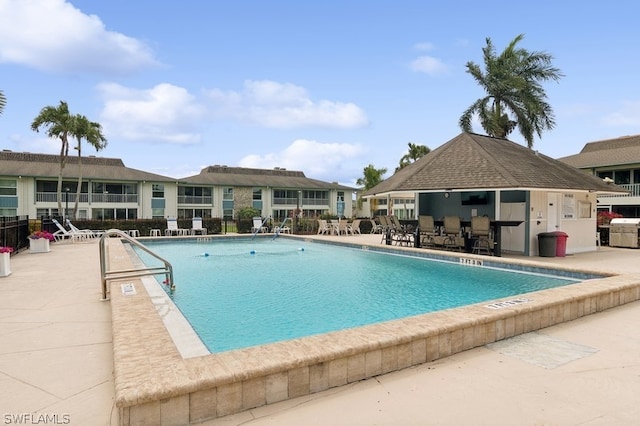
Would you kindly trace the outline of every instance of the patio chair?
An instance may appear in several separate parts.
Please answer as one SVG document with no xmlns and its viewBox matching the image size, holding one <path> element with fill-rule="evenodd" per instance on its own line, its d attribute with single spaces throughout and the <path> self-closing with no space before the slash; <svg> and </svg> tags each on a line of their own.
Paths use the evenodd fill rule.
<svg viewBox="0 0 640 426">
<path fill-rule="evenodd" d="M 331 228 L 328 223 L 327 220 L 319 219 L 318 220 L 318 230 L 317 235 L 326 235 L 331 233 Z"/>
<path fill-rule="evenodd" d="M 475 241 L 473 245 L 472 253 L 480 254 L 484 253 L 491 255 L 493 246 L 493 242 L 490 237 L 491 232 L 490 221 L 489 217 L 485 216 L 475 216 L 471 218 L 471 236 Z"/>
<path fill-rule="evenodd" d="M 255 234 L 260 232 L 264 233 L 268 232 L 268 228 L 265 226 L 263 221 L 261 217 L 253 217 L 253 225 L 250 232 Z"/>
<path fill-rule="evenodd" d="M 349 232 L 348 227 L 347 221 L 339 219 L 337 222 L 333 221 L 335 224 L 335 228 L 334 232 L 338 235 L 348 235 Z"/>
<path fill-rule="evenodd" d="M 360 235 L 361 233 L 360 227 L 361 219 L 356 219 L 350 224 L 348 224 L 348 230 L 352 235 L 356 235 L 356 234 Z"/>
<path fill-rule="evenodd" d="M 191 235 L 195 235 L 198 234 L 203 235 L 207 235 L 207 229 L 203 227 L 203 222 L 201 217 L 195 217 L 193 218 L 192 219 L 192 227 L 190 230 Z"/>
<path fill-rule="evenodd" d="M 421 246 L 428 247 L 434 247 L 436 244 L 435 236 L 437 235 L 433 216 L 420 215 L 418 218 L 418 224 L 420 232 L 420 240 Z"/>
<path fill-rule="evenodd" d="M 460 218 L 456 216 L 445 216 L 444 221 L 444 233 L 446 237 L 443 242 L 444 249 L 449 249 L 461 251 L 464 246 L 464 240 L 460 237 L 461 231 L 461 225 Z"/>
</svg>

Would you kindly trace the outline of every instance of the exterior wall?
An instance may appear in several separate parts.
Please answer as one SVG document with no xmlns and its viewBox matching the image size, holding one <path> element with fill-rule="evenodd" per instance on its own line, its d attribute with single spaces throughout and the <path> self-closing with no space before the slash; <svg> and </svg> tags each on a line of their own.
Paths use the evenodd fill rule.
<svg viewBox="0 0 640 426">
<path fill-rule="evenodd" d="M 253 206 L 253 187 L 234 187 L 234 208 L 236 212 L 241 209 Z M 264 212 L 261 213 L 264 215 Z"/>
<path fill-rule="evenodd" d="M 566 254 L 571 254 L 592 251 L 596 251 L 596 197 L 592 194 L 581 192 L 574 192 L 556 193 L 559 201 L 556 211 L 557 217 L 549 218 L 550 211 L 548 197 L 549 191 L 532 191 L 530 197 L 530 203 L 529 244 L 531 256 L 538 256 L 538 233 L 547 232 L 558 230 L 568 234 L 566 249 Z M 572 195 L 575 202 L 575 207 L 572 218 L 563 218 L 564 214 L 570 214 L 567 210 L 571 206 L 565 206 L 563 200 L 565 194 Z M 580 211 L 581 205 L 586 206 L 586 202 L 591 204 L 588 210 Z M 551 229 L 553 223 L 557 223 L 557 228 Z M 579 217 L 582 215 L 591 217 Z"/>
</svg>

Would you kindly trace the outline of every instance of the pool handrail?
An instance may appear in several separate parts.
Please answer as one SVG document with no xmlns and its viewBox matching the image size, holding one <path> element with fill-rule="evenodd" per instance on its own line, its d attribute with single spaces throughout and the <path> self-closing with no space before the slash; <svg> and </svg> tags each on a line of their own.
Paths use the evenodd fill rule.
<svg viewBox="0 0 640 426">
<path fill-rule="evenodd" d="M 155 253 L 137 240 L 133 238 L 128 234 L 118 229 L 109 229 L 100 236 L 99 244 L 101 279 L 102 297 L 101 301 L 106 301 L 110 299 L 107 296 L 107 280 L 137 277 L 152 275 L 165 274 L 166 279 L 165 282 L 173 292 L 175 285 L 173 275 L 173 268 L 170 262 Z M 147 253 L 162 262 L 165 266 L 161 266 L 124 270 L 111 270 L 107 271 L 107 264 L 105 243 L 105 239 L 114 236 L 116 236 L 124 239 Z"/>
</svg>

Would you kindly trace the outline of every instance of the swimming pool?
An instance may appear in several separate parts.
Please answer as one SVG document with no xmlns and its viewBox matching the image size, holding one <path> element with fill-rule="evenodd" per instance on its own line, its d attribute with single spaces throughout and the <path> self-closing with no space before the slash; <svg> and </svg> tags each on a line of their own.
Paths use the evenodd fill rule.
<svg viewBox="0 0 640 426">
<path fill-rule="evenodd" d="M 172 424 L 188 424 L 223 416 L 341 386 L 379 375 L 438 360 L 463 351 L 575 319 L 640 299 L 640 279 L 635 275 L 617 275 L 572 268 L 531 259 L 498 258 L 412 248 L 381 245 L 378 236 L 363 235 L 353 238 L 309 237 L 324 244 L 346 245 L 362 250 L 386 252 L 486 267 L 502 267 L 531 272 L 563 275 L 584 280 L 578 283 L 496 300 L 290 340 L 211 354 L 203 353 L 185 355 L 181 349 L 185 342 L 177 340 L 171 330 L 175 325 L 171 313 L 178 310 L 159 300 L 171 300 L 157 282 L 148 277 L 157 293 L 151 293 L 142 279 L 115 280 L 109 284 L 113 337 L 115 403 L 121 424 L 161 424 L 164 419 L 172 419 Z M 136 268 L 136 260 L 120 239 L 111 238 L 106 241 L 109 264 L 115 268 Z M 243 236 L 184 237 L 179 240 L 202 240 L 220 240 L 226 242 Z M 176 296 L 188 284 L 177 282 Z M 302 244 L 306 240 L 291 236 Z"/>
<path fill-rule="evenodd" d="M 146 244 L 154 251 L 172 263 L 178 289 L 173 295 L 173 300 L 207 347 L 213 353 L 270 343 L 392 320 L 575 283 L 578 279 L 538 273 L 525 273 L 489 267 L 479 268 L 430 259 L 393 255 L 383 252 L 286 239 L 257 238 L 200 243 L 196 241 L 184 242 L 167 241 Z M 147 262 L 152 261 L 142 253 L 138 254 Z"/>
</svg>

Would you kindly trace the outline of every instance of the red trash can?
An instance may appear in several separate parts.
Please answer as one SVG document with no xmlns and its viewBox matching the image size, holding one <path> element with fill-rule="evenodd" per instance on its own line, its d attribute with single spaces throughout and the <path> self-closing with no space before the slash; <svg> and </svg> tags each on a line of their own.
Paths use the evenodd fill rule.
<svg viewBox="0 0 640 426">
<path fill-rule="evenodd" d="M 564 232 L 560 231 L 556 231 L 551 234 L 555 235 L 556 239 L 556 256 L 559 257 L 565 257 L 566 255 L 566 243 L 568 236 L 569 235 Z"/>
</svg>

